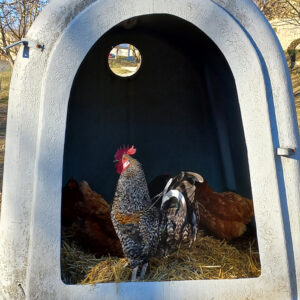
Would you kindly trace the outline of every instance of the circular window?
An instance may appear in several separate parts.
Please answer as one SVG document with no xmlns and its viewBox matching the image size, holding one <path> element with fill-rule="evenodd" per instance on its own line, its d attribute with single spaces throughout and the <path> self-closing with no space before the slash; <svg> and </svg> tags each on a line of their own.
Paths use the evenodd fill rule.
<svg viewBox="0 0 300 300">
<path fill-rule="evenodd" d="M 123 43 L 114 47 L 110 52 L 108 56 L 108 63 L 110 68 L 113 73 L 119 76 L 124 77 L 128 77 L 133 75 L 137 72 L 140 67 L 141 63 L 141 55 L 138 49 L 133 45 L 127 43 Z"/>
</svg>

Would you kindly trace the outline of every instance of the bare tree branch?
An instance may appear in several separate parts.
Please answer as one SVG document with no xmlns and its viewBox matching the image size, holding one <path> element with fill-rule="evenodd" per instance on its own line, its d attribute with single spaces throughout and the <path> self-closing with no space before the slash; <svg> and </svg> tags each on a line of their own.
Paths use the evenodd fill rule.
<svg viewBox="0 0 300 300">
<path fill-rule="evenodd" d="M 2 48 L 10 44 L 20 40 L 26 35 L 28 30 L 42 9 L 48 2 L 48 0 L 20 0 L 16 1 L 10 0 L 0 0 L 0 43 L 1 55 L 5 56 L 7 60 L 9 60 L 12 65 L 14 63 L 14 59 L 18 51 L 17 47 L 9 49 L 6 53 Z"/>
<path fill-rule="evenodd" d="M 254 1 L 269 21 L 276 19 L 279 19 L 287 24 L 292 24 L 298 26 L 300 26 L 300 1 L 298 0 L 254 0 Z"/>
<path fill-rule="evenodd" d="M 272 25 L 279 26 L 293 25 L 294 26 L 300 27 L 300 0 L 253 0 L 257 5 L 269 21 L 273 21 Z M 290 60 L 290 68 L 293 69 L 296 59 L 296 48 L 300 43 L 300 38 L 298 37 L 292 41 L 288 47 L 287 52 L 289 56 Z"/>
</svg>

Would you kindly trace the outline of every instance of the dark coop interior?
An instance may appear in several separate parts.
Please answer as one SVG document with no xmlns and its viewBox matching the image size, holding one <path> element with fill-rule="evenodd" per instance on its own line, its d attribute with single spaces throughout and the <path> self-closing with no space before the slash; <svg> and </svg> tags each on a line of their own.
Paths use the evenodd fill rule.
<svg viewBox="0 0 300 300">
<path fill-rule="evenodd" d="M 166 173 L 174 175 L 181 171 L 192 171 L 201 174 L 215 191 L 220 192 L 230 190 L 252 199 L 246 146 L 234 77 L 225 58 L 213 41 L 194 25 L 175 16 L 159 14 L 140 16 L 117 25 L 104 34 L 94 45 L 84 59 L 75 77 L 69 100 L 65 141 L 63 176 L 63 187 L 71 176 L 79 181 L 86 180 L 94 190 L 101 194 L 105 200 L 111 203 L 118 177 L 113 164 L 114 154 L 121 145 L 135 145 L 137 152 L 135 156 L 143 165 L 148 182 L 157 176 Z M 121 43 L 133 44 L 141 53 L 142 63 L 138 72 L 132 76 L 123 78 L 113 74 L 108 65 L 108 55 L 112 48 Z"/>
</svg>

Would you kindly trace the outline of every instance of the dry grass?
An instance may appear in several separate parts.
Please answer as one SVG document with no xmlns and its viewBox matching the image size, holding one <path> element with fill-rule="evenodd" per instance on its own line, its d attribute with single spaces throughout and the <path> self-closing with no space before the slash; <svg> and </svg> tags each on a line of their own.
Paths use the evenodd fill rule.
<svg viewBox="0 0 300 300">
<path fill-rule="evenodd" d="M 10 82 L 11 75 L 11 71 L 7 71 L 3 72 L 0 72 L 0 101 L 1 103 L 4 102 L 8 100 L 8 94 Z"/>
<path fill-rule="evenodd" d="M 134 72 L 127 69 L 125 68 L 128 67 L 134 67 L 138 69 L 140 65 L 140 63 L 136 63 L 135 61 L 129 61 L 127 60 L 123 57 L 119 57 L 116 59 L 109 59 L 108 61 L 110 69 L 116 74 L 120 76 L 130 75 L 134 73 Z"/>
<path fill-rule="evenodd" d="M 7 71 L 9 72 L 0 72 L 0 191 L 2 191 L 2 187 L 3 167 L 4 161 L 5 143 L 6 123 L 7 117 L 8 95 L 11 75 L 11 71 Z M 1 199 L 2 193 L 0 193 L 0 212 L 1 210 Z"/>
<path fill-rule="evenodd" d="M 163 281 L 186 280 L 217 279 L 230 279 L 256 277 L 260 276 L 260 265 L 257 244 L 255 238 L 251 237 L 242 238 L 236 241 L 231 245 L 214 237 L 198 235 L 197 242 L 189 249 L 178 249 L 178 251 L 164 258 L 152 258 L 146 274 L 145 281 Z M 67 240 L 65 234 L 62 246 L 62 277 L 66 283 L 97 284 L 95 283 L 118 282 L 129 281 L 131 277 L 131 270 L 125 258 L 109 257 L 103 257 L 97 260 L 93 255 L 84 253 L 74 242 L 70 242 L 70 235 Z"/>
<path fill-rule="evenodd" d="M 299 134 L 300 132 L 300 66 L 296 65 L 296 66 L 290 73 L 292 81 L 293 86 L 293 90 L 295 103 L 297 115 L 299 130 Z"/>
<path fill-rule="evenodd" d="M 101 260 L 96 258 L 93 254 L 87 253 L 82 250 L 73 240 L 74 238 L 71 230 L 63 230 L 62 235 L 61 259 L 61 263 L 62 277 L 63 281 L 70 284 L 79 282 L 83 280 L 92 267 L 99 263 Z"/>
<path fill-rule="evenodd" d="M 220 279 L 230 279 L 256 277 L 260 276 L 260 266 L 258 253 L 257 249 L 252 249 L 253 245 L 251 242 L 247 251 L 241 251 L 225 242 L 212 237 L 207 236 L 205 237 L 198 237 L 197 241 L 191 249 L 178 249 L 178 251 L 164 258 L 152 258 L 145 277 L 145 281 L 164 281 L 187 280 Z M 131 276 L 131 270 L 126 259 L 122 258 L 117 258 L 109 257 L 104 259 L 92 268 L 86 277 L 81 283 L 86 284 L 91 284 L 107 282 L 116 282 L 129 281 Z"/>
</svg>

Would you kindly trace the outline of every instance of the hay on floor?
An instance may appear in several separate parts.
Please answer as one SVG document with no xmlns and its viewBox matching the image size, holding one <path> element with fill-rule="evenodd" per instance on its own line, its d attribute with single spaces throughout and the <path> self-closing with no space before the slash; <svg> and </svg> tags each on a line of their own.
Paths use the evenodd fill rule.
<svg viewBox="0 0 300 300">
<path fill-rule="evenodd" d="M 64 229 L 62 233 L 61 261 L 61 273 L 62 279 L 65 283 L 70 284 L 75 284 L 81 282 L 86 276 L 92 267 L 98 264 L 101 260 L 96 258 L 93 254 L 87 253 L 82 250 L 74 241 L 74 237 L 72 233 L 72 229 Z"/>
<path fill-rule="evenodd" d="M 208 279 L 229 279 L 258 277 L 261 272 L 256 240 L 253 238 L 248 241 L 248 247 L 236 247 L 237 242 L 233 245 L 210 236 L 203 237 L 199 236 L 191 249 L 178 249 L 178 251 L 164 258 L 151 258 L 145 278 L 145 281 L 195 280 Z M 103 257 L 97 260 L 92 254 L 85 254 L 74 245 L 70 247 L 67 242 L 63 242 L 62 258 L 62 272 L 68 283 L 93 284 L 100 283 L 130 281 L 131 275 L 131 270 L 125 258 L 109 257 Z M 241 242 L 245 243 L 245 239 Z"/>
<path fill-rule="evenodd" d="M 145 277 L 145 281 L 159 281 L 182 280 L 219 279 L 230 279 L 256 277 L 260 276 L 260 267 L 258 253 L 252 250 L 250 243 L 248 252 L 241 252 L 234 247 L 213 237 L 199 237 L 191 249 L 180 249 L 168 257 L 160 258 L 152 258 Z M 110 257 L 103 260 L 98 264 L 92 268 L 86 277 L 82 282 L 84 284 L 91 284 L 107 282 L 114 282 L 129 281 L 131 276 L 131 272 L 126 259 L 114 258 Z"/>
</svg>

